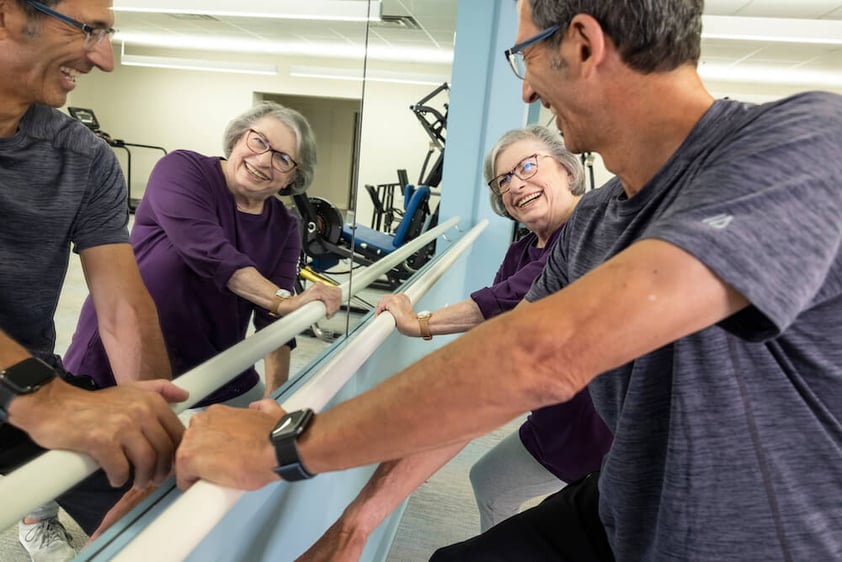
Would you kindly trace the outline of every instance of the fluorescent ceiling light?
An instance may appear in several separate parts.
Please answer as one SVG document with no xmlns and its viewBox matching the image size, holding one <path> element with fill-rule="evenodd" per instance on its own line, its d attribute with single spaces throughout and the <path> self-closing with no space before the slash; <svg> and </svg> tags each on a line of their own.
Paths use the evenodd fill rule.
<svg viewBox="0 0 842 562">
<path fill-rule="evenodd" d="M 355 69 L 307 66 L 291 66 L 290 71 L 290 76 L 297 77 L 332 79 L 358 81 L 371 81 L 393 83 L 429 85 L 439 85 L 450 80 L 448 76 L 441 75 L 386 71 L 367 71 L 364 77 L 361 69 Z"/>
<path fill-rule="evenodd" d="M 842 20 L 783 18 L 740 17 L 704 15 L 703 20 L 703 38 L 710 39 L 726 39 L 748 41 L 760 41 L 794 43 L 842 45 Z"/>
<path fill-rule="evenodd" d="M 134 66 L 160 68 L 217 72 L 265 75 L 277 75 L 277 69 L 274 65 L 250 63 L 243 63 L 235 61 L 217 61 L 197 59 L 151 56 L 132 55 L 122 54 L 121 59 L 121 64 L 127 66 Z"/>
<path fill-rule="evenodd" d="M 786 85 L 797 87 L 823 86 L 827 87 L 842 88 L 842 76 L 837 72 L 814 70 L 803 68 L 785 68 L 770 66 L 745 64 L 733 65 L 701 64 L 699 68 L 699 73 L 703 80 L 731 83 L 741 83 L 779 85 Z"/>
<path fill-rule="evenodd" d="M 280 19 L 330 20 L 335 21 L 380 21 L 382 10 L 381 0 L 314 0 L 251 0 L 247 2 L 228 0 L 114 0 L 113 11 L 204 15 L 226 17 L 246 17 Z"/>
<path fill-rule="evenodd" d="M 365 44 L 361 41 L 357 44 L 350 44 L 343 42 L 318 42 L 270 41 L 240 37 L 230 37 L 199 35 L 178 35 L 143 32 L 127 32 L 119 31 L 115 39 L 128 45 L 202 51 L 209 52 L 243 53 L 265 55 L 276 55 L 284 57 L 314 57 L 357 60 L 362 61 L 366 56 Z M 371 45 L 368 50 L 368 59 L 409 63 L 418 63 L 450 65 L 453 60 L 453 49 L 441 49 L 394 46 L 385 47 Z"/>
</svg>

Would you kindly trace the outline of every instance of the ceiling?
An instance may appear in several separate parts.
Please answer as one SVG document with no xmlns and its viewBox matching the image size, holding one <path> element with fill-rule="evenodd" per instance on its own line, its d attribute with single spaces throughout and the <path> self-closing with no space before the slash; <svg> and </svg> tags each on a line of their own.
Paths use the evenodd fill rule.
<svg viewBox="0 0 842 562">
<path fill-rule="evenodd" d="M 120 6 L 133 0 L 114 0 L 119 32 L 115 41 L 125 43 L 127 50 L 135 46 L 187 49 L 230 53 L 361 59 L 367 42 L 369 60 L 448 65 L 452 58 L 457 0 L 382 0 L 382 12 L 385 21 L 372 23 L 366 35 L 366 25 L 360 22 L 320 21 L 242 17 L 127 12 L 119 11 Z M 706 4 L 701 72 L 706 81 L 788 85 L 800 89 L 817 86 L 842 92 L 842 0 L 708 0 Z"/>
</svg>

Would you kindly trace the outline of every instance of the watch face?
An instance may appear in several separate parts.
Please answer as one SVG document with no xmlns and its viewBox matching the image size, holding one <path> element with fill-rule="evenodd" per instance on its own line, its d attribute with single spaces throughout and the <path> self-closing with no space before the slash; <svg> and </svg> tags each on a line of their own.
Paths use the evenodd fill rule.
<svg viewBox="0 0 842 562">
<path fill-rule="evenodd" d="M 276 292 L 276 296 L 277 296 L 283 299 L 291 298 L 293 294 L 289 291 L 285 289 L 280 289 Z"/>
<path fill-rule="evenodd" d="M 310 419 L 313 415 L 313 411 L 309 409 L 305 409 L 289 413 L 282 418 L 273 430 L 271 436 L 273 440 L 282 439 L 289 436 L 296 436 L 302 432 L 306 427 Z"/>
<path fill-rule="evenodd" d="M 32 357 L 12 366 L 0 373 L 0 378 L 5 385 L 17 394 L 25 394 L 33 392 L 41 386 L 55 377 L 55 373 L 54 369 L 42 361 L 33 357 Z"/>
<path fill-rule="evenodd" d="M 418 313 L 417 314 L 417 318 L 421 319 L 424 318 L 428 318 L 432 316 L 432 312 L 426 310 Z"/>
</svg>

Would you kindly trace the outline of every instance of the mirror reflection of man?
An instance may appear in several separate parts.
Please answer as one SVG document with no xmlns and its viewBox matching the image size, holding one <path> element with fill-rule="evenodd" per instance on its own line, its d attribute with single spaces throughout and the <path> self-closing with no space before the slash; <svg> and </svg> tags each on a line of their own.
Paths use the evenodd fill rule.
<svg viewBox="0 0 842 562">
<path fill-rule="evenodd" d="M 39 452 L 29 438 L 42 447 L 69 449 L 91 454 L 107 472 L 95 475 L 58 500 L 89 534 L 122 492 L 108 485 L 124 485 L 132 475 L 135 487 L 144 488 L 166 477 L 183 428 L 164 400 L 184 400 L 186 394 L 164 380 L 93 392 L 65 383 L 60 358 L 54 354 L 55 332 L 53 317 L 66 273 L 71 246 L 79 254 L 85 277 L 100 319 L 100 330 L 114 369 L 129 373 L 134 380 L 170 378 L 170 367 L 153 304 L 141 280 L 128 239 L 126 187 L 119 165 L 109 147 L 80 123 L 52 108 L 63 106 L 80 77 L 96 67 L 108 73 L 113 68 L 112 34 L 113 17 L 110 0 L 0 0 L 0 199 L 0 416 L 5 423 L 0 430 L 0 461 L 5 472 Z M 20 539 L 33 558 L 66 559 L 75 555 L 56 516 L 57 505 L 43 506 L 20 524 Z"/>
<path fill-rule="evenodd" d="M 177 454 L 177 474 L 182 488 L 201 478 L 224 485 L 256 488 L 284 476 L 287 480 L 406 456 L 478 436 L 531 409 L 567 400 L 586 385 L 615 439 L 600 471 L 469 541 L 440 550 L 432 560 L 832 560 L 842 551 L 839 523 L 842 518 L 842 320 L 842 158 L 842 96 L 811 92 L 761 106 L 712 98 L 698 76 L 703 0 L 620 1 L 578 0 L 519 0 L 518 44 L 508 52 L 528 103 L 539 99 L 555 114 L 570 151 L 597 151 L 616 178 L 583 197 L 523 306 L 489 321 L 368 392 L 315 416 L 284 412 L 268 401 L 247 412 L 216 406 L 193 418 Z"/>
</svg>

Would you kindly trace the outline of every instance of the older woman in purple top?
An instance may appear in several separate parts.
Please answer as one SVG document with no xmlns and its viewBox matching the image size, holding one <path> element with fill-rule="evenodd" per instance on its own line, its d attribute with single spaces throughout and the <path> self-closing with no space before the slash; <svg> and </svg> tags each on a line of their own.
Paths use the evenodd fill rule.
<svg viewBox="0 0 842 562">
<path fill-rule="evenodd" d="M 491 203 L 496 213 L 524 224 L 531 232 L 511 245 L 492 285 L 472 293 L 469 298 L 431 313 L 415 313 L 405 294 L 388 295 L 378 304 L 377 313 L 387 310 L 394 316 L 398 330 L 405 335 L 429 339 L 434 335 L 464 332 L 485 320 L 514 308 L 522 299 L 542 270 L 551 249 L 584 190 L 582 169 L 576 157 L 566 150 L 558 133 L 539 126 L 507 132 L 489 152 L 485 162 L 485 175 L 491 189 Z M 517 512 L 521 504 L 530 499 L 557 491 L 567 482 L 579 479 L 598 468 L 611 443 L 610 432 L 593 408 L 589 394 L 584 390 L 567 403 L 543 408 L 532 413 L 517 432 L 507 437 L 475 464 L 471 471 L 471 478 L 480 512 L 483 531 Z M 340 518 L 299 561 L 306 562 L 326 559 L 357 560 L 369 534 L 409 493 L 463 448 L 463 444 L 382 464 L 369 482 Z"/>
<path fill-rule="evenodd" d="M 433 312 L 414 313 L 405 294 L 387 295 L 378 306 L 378 311 L 389 310 L 394 316 L 398 330 L 405 335 L 429 338 L 437 334 L 461 333 L 490 318 L 514 308 L 521 300 L 543 268 L 551 249 L 584 190 L 582 169 L 576 157 L 565 149 L 560 135 L 543 127 L 534 126 L 506 133 L 490 151 L 485 162 L 485 175 L 491 189 L 491 204 L 496 213 L 524 224 L 530 233 L 510 246 L 492 285 L 472 293 L 468 299 Z M 483 531 L 514 514 L 526 500 L 557 491 L 563 482 L 574 481 L 599 468 L 601 460 L 611 443 L 610 432 L 593 408 L 589 394 L 586 389 L 566 403 L 533 411 L 517 433 L 510 435 L 478 461 L 471 470 L 471 479 L 480 512 Z"/>
<path fill-rule="evenodd" d="M 224 134 L 225 158 L 210 157 L 186 150 L 175 151 L 161 159 L 153 170 L 143 199 L 136 212 L 131 240 L 144 281 L 156 304 L 174 375 L 179 375 L 244 339 L 251 316 L 258 330 L 310 301 L 322 300 L 330 316 L 339 308 L 340 289 L 316 283 L 299 295 L 293 295 L 300 248 L 298 222 L 276 195 L 303 193 L 312 180 L 316 158 L 315 143 L 309 124 L 297 111 L 273 103 L 258 104 L 230 122 Z M 83 307 L 77 329 L 63 361 L 71 372 L 89 374 L 103 387 L 125 382 L 114 378 L 98 332 L 95 312 L 89 298 Z M 241 397 L 240 402 L 261 398 L 282 384 L 288 377 L 290 351 L 293 341 L 265 356 L 266 390 L 252 367 L 203 400 L 202 405 Z"/>
</svg>

